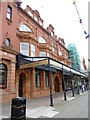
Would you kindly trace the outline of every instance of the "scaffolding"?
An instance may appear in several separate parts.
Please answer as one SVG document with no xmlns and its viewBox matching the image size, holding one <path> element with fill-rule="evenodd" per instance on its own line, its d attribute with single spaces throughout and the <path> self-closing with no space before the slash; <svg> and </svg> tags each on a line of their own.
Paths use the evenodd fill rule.
<svg viewBox="0 0 90 120">
<path fill-rule="evenodd" d="M 72 63 L 72 68 L 77 70 L 80 71 L 81 71 L 81 69 L 80 58 L 75 44 L 74 43 L 70 43 L 68 46 L 69 53 L 69 57 Z"/>
</svg>

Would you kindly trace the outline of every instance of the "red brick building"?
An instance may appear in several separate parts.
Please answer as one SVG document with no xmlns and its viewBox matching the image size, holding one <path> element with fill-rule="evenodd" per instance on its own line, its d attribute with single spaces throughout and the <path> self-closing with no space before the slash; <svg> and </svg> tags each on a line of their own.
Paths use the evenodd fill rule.
<svg viewBox="0 0 90 120">
<path fill-rule="evenodd" d="M 42 65 L 47 63 L 47 61 L 35 63 L 30 64 L 30 63 L 24 66 L 22 64 L 17 70 L 16 67 L 17 62 L 16 56 L 20 53 L 23 55 L 31 57 L 47 57 L 51 58 L 56 61 L 58 61 L 54 64 L 58 64 L 56 66 L 60 63 L 56 63 L 60 62 L 71 67 L 71 62 L 69 58 L 68 57 L 68 51 L 65 46 L 65 42 L 64 39 L 59 38 L 55 35 L 54 28 L 50 23 L 46 30 L 43 26 L 44 22 L 40 16 L 39 12 L 36 10 L 32 10 L 28 5 L 24 11 L 20 6 L 20 2 L 0 2 L 0 20 L 2 21 L 0 27 L 0 55 L 1 56 L 0 63 L 0 92 L 1 90 L 0 95 L 3 102 L 6 102 L 10 100 L 15 97 L 20 96 L 28 98 L 32 98 L 44 96 L 48 96 L 50 90 L 49 85 L 48 70 L 38 68 L 37 64 L 42 64 Z M 52 87 L 53 93 L 56 92 L 62 92 L 62 73 L 61 71 L 57 69 L 56 71 L 51 71 Z M 53 60 L 52 63 L 53 65 Z"/>
</svg>

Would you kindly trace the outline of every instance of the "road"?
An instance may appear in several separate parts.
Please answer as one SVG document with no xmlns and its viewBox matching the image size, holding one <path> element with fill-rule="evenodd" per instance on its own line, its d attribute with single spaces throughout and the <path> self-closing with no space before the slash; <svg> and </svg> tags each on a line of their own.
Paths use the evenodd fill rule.
<svg viewBox="0 0 90 120">
<path fill-rule="evenodd" d="M 54 115 L 54 118 L 88 118 L 88 92 L 85 93 L 81 95 L 76 95 L 75 99 L 68 101 L 62 101 L 62 104 L 56 103 L 55 106 L 55 110 L 60 112 L 59 113 L 59 115 L 58 113 L 55 117 Z"/>
</svg>

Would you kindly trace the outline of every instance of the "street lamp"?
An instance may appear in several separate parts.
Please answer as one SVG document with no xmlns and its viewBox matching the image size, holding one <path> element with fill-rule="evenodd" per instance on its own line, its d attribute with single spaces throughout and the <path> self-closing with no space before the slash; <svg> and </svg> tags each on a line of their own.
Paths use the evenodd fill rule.
<svg viewBox="0 0 90 120">
<path fill-rule="evenodd" d="M 51 73 L 51 69 L 50 62 L 50 58 L 48 58 L 48 62 L 49 70 L 49 75 L 50 87 L 50 106 L 53 106 L 53 101 L 52 88 L 52 84 Z"/>
</svg>

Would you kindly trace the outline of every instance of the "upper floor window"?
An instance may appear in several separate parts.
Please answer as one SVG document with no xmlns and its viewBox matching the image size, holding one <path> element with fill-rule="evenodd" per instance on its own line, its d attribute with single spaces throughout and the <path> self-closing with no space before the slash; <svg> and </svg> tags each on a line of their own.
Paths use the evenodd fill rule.
<svg viewBox="0 0 90 120">
<path fill-rule="evenodd" d="M 62 53 L 59 49 L 59 54 L 61 57 Z"/>
<path fill-rule="evenodd" d="M 51 32 L 51 36 L 53 37 L 53 32 Z"/>
<path fill-rule="evenodd" d="M 21 54 L 29 56 L 29 43 L 27 42 L 20 42 L 20 52 Z"/>
<path fill-rule="evenodd" d="M 33 31 L 26 25 L 24 24 L 21 24 L 19 28 L 20 31 L 31 32 Z"/>
<path fill-rule="evenodd" d="M 7 19 L 11 20 L 12 18 L 12 9 L 8 4 L 7 13 Z"/>
<path fill-rule="evenodd" d="M 52 51 L 55 52 L 54 46 L 53 48 L 52 46 Z"/>
<path fill-rule="evenodd" d="M 63 43 L 61 41 L 60 39 L 60 43 Z"/>
<path fill-rule="evenodd" d="M 47 57 L 50 57 L 50 55 L 51 54 L 47 53 Z"/>
<path fill-rule="evenodd" d="M 43 25 L 43 24 L 40 20 L 39 23 L 42 27 Z"/>
<path fill-rule="evenodd" d="M 60 62 L 64 64 L 64 61 L 60 61 Z"/>
<path fill-rule="evenodd" d="M 31 44 L 31 57 L 35 57 L 35 45 Z"/>
<path fill-rule="evenodd" d="M 28 11 L 28 13 L 32 18 L 33 16 L 33 15 L 31 11 Z"/>
<path fill-rule="evenodd" d="M 44 38 L 40 36 L 38 39 L 39 43 L 46 43 L 46 40 Z"/>
<path fill-rule="evenodd" d="M 68 59 L 68 57 L 69 56 L 65 55 L 65 58 Z"/>
<path fill-rule="evenodd" d="M 7 66 L 5 64 L 1 63 L 0 64 L 0 89 L 2 89 L 6 88 L 7 84 Z"/>
<path fill-rule="evenodd" d="M 37 17 L 34 17 L 35 21 L 37 21 L 38 23 L 38 21 Z"/>
<path fill-rule="evenodd" d="M 5 42 L 6 46 L 10 46 L 10 39 L 8 38 L 6 38 Z"/>
<path fill-rule="evenodd" d="M 46 57 L 46 52 L 40 52 L 40 57 Z"/>
</svg>

